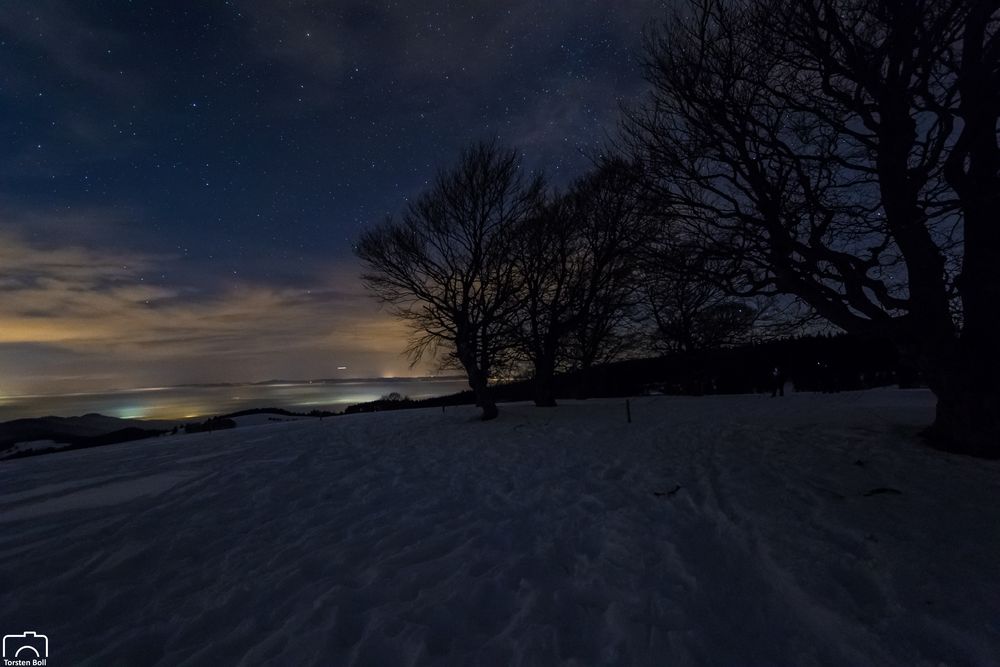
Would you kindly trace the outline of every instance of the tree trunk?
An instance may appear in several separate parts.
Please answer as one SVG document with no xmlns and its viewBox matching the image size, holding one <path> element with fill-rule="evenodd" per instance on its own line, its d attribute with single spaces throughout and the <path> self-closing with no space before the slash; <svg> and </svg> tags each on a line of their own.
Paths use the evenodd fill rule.
<svg viewBox="0 0 1000 667">
<path fill-rule="evenodd" d="M 498 416 L 498 409 L 495 401 L 488 387 L 488 382 L 486 376 L 477 369 L 468 370 L 469 384 L 475 394 L 477 406 L 482 410 L 481 420 L 486 421 L 494 419 Z"/>
<path fill-rule="evenodd" d="M 593 383 L 592 378 L 593 373 L 592 368 L 592 363 L 588 361 L 584 361 L 581 366 L 577 374 L 577 384 L 575 394 L 576 398 L 581 400 L 590 398 L 591 396 Z"/>
<path fill-rule="evenodd" d="M 1000 458 L 1000 351 L 995 340 L 1000 327 L 1000 284 L 996 268 L 1000 259 L 1000 233 L 991 204 L 985 197 L 975 202 L 964 202 L 966 241 L 962 272 L 958 284 L 963 306 L 963 324 L 953 361 L 944 365 L 935 422 L 930 432 L 932 444 L 945 450 L 987 458 Z"/>
<path fill-rule="evenodd" d="M 534 393 L 534 400 L 536 407 L 556 407 L 554 380 L 555 371 L 554 364 L 544 359 L 535 361 L 534 368 L 534 379 L 533 383 Z"/>
<path fill-rule="evenodd" d="M 935 421 L 926 433 L 930 444 L 936 448 L 951 452 L 987 458 L 1000 458 L 1000 396 L 997 371 L 997 350 L 988 336 L 981 336 L 970 330 L 971 323 L 967 322 L 960 338 L 948 341 L 941 338 L 923 342 L 919 361 L 929 386 L 937 398 Z"/>
<path fill-rule="evenodd" d="M 1000 458 L 1000 353 L 996 342 L 1000 326 L 1000 226 L 1000 147 L 997 142 L 996 127 L 1000 109 L 995 96 L 995 58 L 985 46 L 991 17 L 998 4 L 994 1 L 973 4 L 964 28 L 961 65 L 958 72 L 961 101 L 962 132 L 945 166 L 946 179 L 958 195 L 963 215 L 963 265 L 957 284 L 962 303 L 962 327 L 954 362 L 946 367 L 938 397 L 936 420 L 929 433 L 933 444 L 943 449 L 986 458 Z"/>
<path fill-rule="evenodd" d="M 1000 393 L 996 388 L 995 379 L 991 388 L 985 388 L 980 385 L 977 371 L 966 363 L 962 363 L 949 372 L 945 382 L 936 393 L 938 400 L 934 424 L 928 431 L 929 440 L 933 447 L 952 452 L 993 459 L 1000 458 Z"/>
</svg>

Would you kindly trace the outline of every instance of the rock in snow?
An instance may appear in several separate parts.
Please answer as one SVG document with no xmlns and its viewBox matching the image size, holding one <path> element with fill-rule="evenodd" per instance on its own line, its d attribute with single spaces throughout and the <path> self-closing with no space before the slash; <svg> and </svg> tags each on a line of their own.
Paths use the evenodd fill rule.
<svg viewBox="0 0 1000 667">
<path fill-rule="evenodd" d="M 31 630 L 49 636 L 50 665 L 837 665 L 997 665 L 1000 656 L 1000 465 L 924 449 L 915 435 L 933 416 L 933 398 L 924 391 L 880 390 L 828 395 L 632 399 L 632 424 L 627 424 L 623 400 L 568 401 L 555 410 L 505 404 L 497 421 L 478 423 L 474 407 L 407 411 L 274 424 L 77 451 L 0 463 L 0 630 L 7 634 Z"/>
</svg>

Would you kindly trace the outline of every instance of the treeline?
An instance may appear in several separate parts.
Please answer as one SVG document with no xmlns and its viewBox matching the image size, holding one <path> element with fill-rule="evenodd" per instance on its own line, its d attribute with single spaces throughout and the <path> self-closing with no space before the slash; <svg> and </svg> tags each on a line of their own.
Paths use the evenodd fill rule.
<svg viewBox="0 0 1000 667">
<path fill-rule="evenodd" d="M 774 387 L 773 370 L 778 367 L 782 379 L 797 391 L 834 392 L 895 385 L 906 387 L 923 386 L 918 370 L 900 362 L 895 345 L 887 339 L 872 339 L 842 335 L 813 335 L 721 348 L 671 353 L 660 356 L 620 360 L 594 366 L 583 376 L 580 370 L 556 374 L 553 384 L 554 395 L 566 398 L 621 397 L 655 393 L 675 395 L 703 395 L 771 392 Z M 450 395 L 416 400 L 391 394 L 374 401 L 349 406 L 343 413 L 349 414 L 473 404 L 476 396 L 470 390 Z M 498 402 L 531 400 L 534 396 L 532 379 L 501 382 L 491 387 L 491 393 Z"/>
<path fill-rule="evenodd" d="M 771 392 L 774 388 L 774 369 L 779 369 L 779 377 L 797 391 L 847 391 L 891 385 L 913 386 L 921 382 L 913 370 L 900 363 L 893 343 L 885 339 L 869 339 L 846 335 L 799 337 L 720 349 L 671 354 L 656 358 L 623 360 L 594 370 L 590 379 L 603 396 L 625 396 L 652 392 L 677 395 L 731 394 Z M 572 396 L 581 381 L 572 374 L 560 379 L 560 395 Z"/>
<path fill-rule="evenodd" d="M 409 353 L 415 361 L 429 351 L 449 366 L 464 369 L 486 420 L 498 415 L 490 380 L 530 376 L 536 405 L 555 406 L 554 384 L 557 373 L 576 371 L 585 374 L 594 366 L 628 354 L 652 349 L 695 350 L 735 343 L 748 337 L 760 314 L 759 301 L 732 298 L 708 283 L 694 280 L 662 259 L 666 249 L 658 243 L 656 219 L 644 210 L 640 180 L 631 163 L 612 159 L 562 192 L 548 189 L 542 177 L 526 175 L 517 153 L 494 142 L 479 143 L 464 151 L 455 167 L 440 173 L 433 187 L 411 205 L 398 220 L 391 219 L 363 235 L 356 250 L 369 269 L 362 278 L 368 287 L 414 328 Z"/>
<path fill-rule="evenodd" d="M 517 152 L 489 141 L 469 147 L 404 213 L 363 234 L 357 247 L 371 291 L 414 329 L 409 352 L 415 360 L 428 353 L 466 371 L 485 420 L 498 414 L 488 386 L 497 378 L 531 376 L 537 405 L 553 405 L 557 370 L 585 372 L 597 363 L 658 345 L 668 350 L 718 349 L 763 338 L 778 325 L 794 328 L 802 314 L 857 336 L 890 340 L 905 363 L 916 367 L 939 399 L 931 441 L 944 448 L 982 456 L 1000 456 L 1000 309 L 1000 140 L 1000 0 L 687 0 L 648 33 L 643 67 L 650 91 L 643 102 L 624 112 L 617 138 L 588 174 L 562 193 L 549 188 L 542 174 L 526 174 Z"/>
<path fill-rule="evenodd" d="M 326 410 L 314 409 L 308 412 L 298 412 L 280 408 L 266 407 L 264 408 L 251 408 L 221 415 L 224 418 L 233 418 L 252 415 L 263 414 L 269 414 L 290 417 L 315 417 L 320 418 L 332 416 L 338 413 Z"/>
<path fill-rule="evenodd" d="M 187 423 L 173 429 L 172 433 L 177 433 L 180 427 L 187 433 L 195 433 L 210 432 L 235 428 L 237 424 L 235 418 L 246 416 L 262 414 L 276 415 L 288 417 L 307 417 L 322 418 L 336 415 L 335 412 L 315 409 L 307 413 L 290 411 L 286 409 L 276 408 L 251 408 L 223 415 L 211 417 L 202 422 Z"/>
<path fill-rule="evenodd" d="M 234 420 L 224 416 L 216 416 L 199 423 L 186 423 L 183 427 L 184 432 L 190 434 L 196 433 L 211 432 L 235 428 L 237 425 Z M 177 433 L 177 428 L 175 428 L 173 433 Z"/>
</svg>

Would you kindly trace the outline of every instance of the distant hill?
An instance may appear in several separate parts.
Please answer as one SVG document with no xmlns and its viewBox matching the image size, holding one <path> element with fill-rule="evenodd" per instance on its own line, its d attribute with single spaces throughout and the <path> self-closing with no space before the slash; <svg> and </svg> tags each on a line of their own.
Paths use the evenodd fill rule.
<svg viewBox="0 0 1000 667">
<path fill-rule="evenodd" d="M 173 427 L 178 421 L 122 419 L 93 413 L 71 417 L 60 417 L 52 416 L 21 419 L 0 423 L 0 449 L 18 442 L 49 439 L 59 442 L 65 442 L 67 438 L 94 437 L 129 428 L 144 430 L 165 430 Z"/>
<path fill-rule="evenodd" d="M 111 417 L 94 413 L 81 416 L 69 417 L 46 417 L 21 419 L 0 423 L 0 459 L 32 455 L 66 449 L 76 449 L 128 441 L 159 435 L 174 427 L 179 422 L 160 420 L 148 420 L 144 421 Z M 15 444 L 49 440 L 51 446 L 14 449 Z"/>
<path fill-rule="evenodd" d="M 46 417 L 21 419 L 0 423 L 0 460 L 19 458 L 68 450 L 88 448 L 143 439 L 180 431 L 192 433 L 220 430 L 257 423 L 332 416 L 333 412 L 316 410 L 304 414 L 278 408 L 260 408 L 245 410 L 209 418 L 201 422 L 185 420 L 144 420 L 122 419 L 94 413 L 73 417 Z"/>
</svg>

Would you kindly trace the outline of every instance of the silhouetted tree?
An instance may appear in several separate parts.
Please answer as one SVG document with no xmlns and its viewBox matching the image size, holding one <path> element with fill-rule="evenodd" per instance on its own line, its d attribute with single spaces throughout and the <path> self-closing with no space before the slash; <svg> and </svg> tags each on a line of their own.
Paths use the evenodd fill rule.
<svg viewBox="0 0 1000 667">
<path fill-rule="evenodd" d="M 492 142 L 476 144 L 463 152 L 456 166 L 440 173 L 432 187 L 408 207 L 399 220 L 391 219 L 363 234 L 355 251 L 366 267 L 362 282 L 397 316 L 409 322 L 414 333 L 407 351 L 414 363 L 429 350 L 464 368 L 485 420 L 497 417 L 497 408 L 488 388 L 491 374 L 511 343 L 511 327 L 518 309 L 521 286 L 516 272 L 510 270 L 511 245 L 515 228 L 538 209 L 543 189 L 542 179 L 526 177 L 516 153 Z"/>
<path fill-rule="evenodd" d="M 635 248 L 643 239 L 643 220 L 636 196 L 636 179 L 629 165 L 620 161 L 609 161 L 593 173 L 577 181 L 565 194 L 555 197 L 532 218 L 526 219 L 516 237 L 511 262 L 519 274 L 523 290 L 518 331 L 519 348 L 532 366 L 536 406 L 555 406 L 554 377 L 557 370 L 571 368 L 588 369 L 595 361 L 611 358 L 623 345 L 622 326 L 632 301 Z"/>
<path fill-rule="evenodd" d="M 964 253 L 961 270 L 956 283 L 962 306 L 962 326 L 955 377 L 947 377 L 948 388 L 939 393 L 938 426 L 941 437 L 960 443 L 965 451 L 997 457 L 1000 444 L 1000 352 L 997 348 L 997 337 L 1000 332 L 1000 151 L 997 126 L 1000 110 L 1000 0 L 970 0 L 952 3 L 961 21 L 961 39 L 948 42 L 944 59 L 951 87 L 927 86 L 926 104 L 945 126 L 960 126 L 957 138 L 951 146 L 944 165 L 945 179 L 957 195 L 963 219 Z"/>
<path fill-rule="evenodd" d="M 647 39 L 647 76 L 653 88 L 650 102 L 626 117 L 625 138 L 650 175 L 654 194 L 670 214 L 672 233 L 698 250 L 710 278 L 733 295 L 790 294 L 799 297 L 823 317 L 850 333 L 891 337 L 904 349 L 914 349 L 928 383 L 939 399 L 934 431 L 940 445 L 979 455 L 1000 455 L 1000 404 L 997 352 L 989 341 L 997 332 L 997 171 L 998 65 L 997 2 L 970 0 L 695 0 Z M 955 317 L 955 295 L 961 296 L 961 329 Z"/>
<path fill-rule="evenodd" d="M 760 304 L 747 299 L 734 298 L 723 289 L 709 280 L 703 259 L 692 249 L 666 239 L 660 243 L 652 243 L 640 253 L 641 278 L 639 282 L 642 310 L 653 325 L 652 349 L 668 352 L 687 352 L 731 346 L 747 342 L 762 308 Z M 669 234 L 671 230 L 669 225 L 663 230 Z"/>
</svg>

